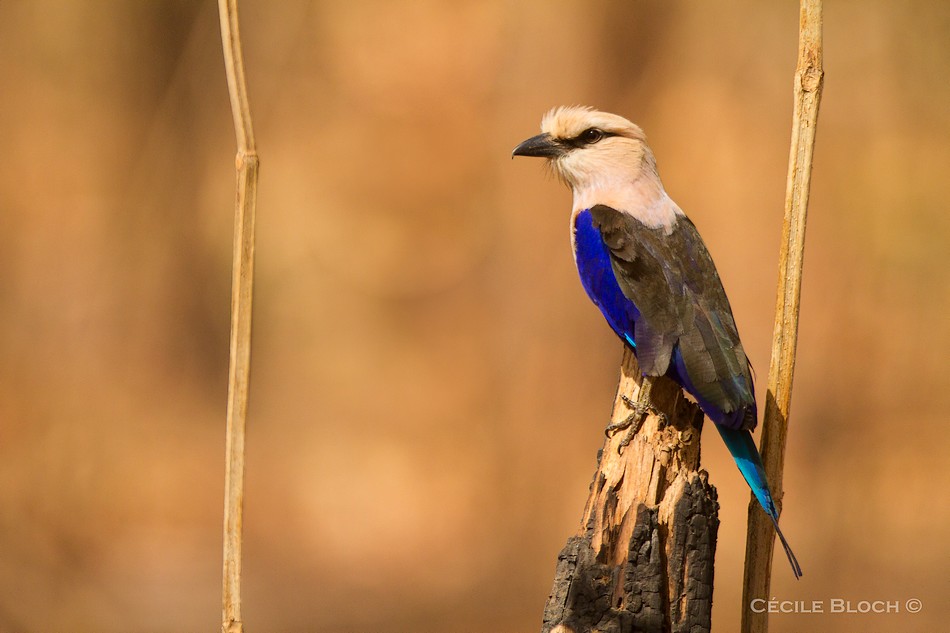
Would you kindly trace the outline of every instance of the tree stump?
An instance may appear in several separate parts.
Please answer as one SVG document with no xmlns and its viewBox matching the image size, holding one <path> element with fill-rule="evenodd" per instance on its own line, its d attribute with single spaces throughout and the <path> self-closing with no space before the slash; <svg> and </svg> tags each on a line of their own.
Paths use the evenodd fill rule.
<svg viewBox="0 0 950 633">
<path fill-rule="evenodd" d="M 608 437 L 598 456 L 598 463 L 578 534 L 570 538 L 559 555 L 553 587 L 544 611 L 542 633 L 710 632 L 715 547 L 718 527 L 718 504 L 715 488 L 708 483 L 707 472 L 699 470 L 702 411 L 686 398 L 678 385 L 666 378 L 655 379 L 650 395 L 651 404 L 668 419 L 649 412 L 630 444 L 617 452 L 625 430 Z M 631 351 L 625 348 L 611 422 L 623 420 L 632 411 L 621 395 L 636 402 L 640 393 L 641 372 Z"/>
</svg>

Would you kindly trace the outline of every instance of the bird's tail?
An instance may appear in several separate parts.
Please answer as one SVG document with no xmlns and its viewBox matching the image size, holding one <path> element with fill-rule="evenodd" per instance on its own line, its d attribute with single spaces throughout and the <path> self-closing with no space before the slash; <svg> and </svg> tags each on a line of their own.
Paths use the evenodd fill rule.
<svg viewBox="0 0 950 633">
<path fill-rule="evenodd" d="M 796 579 L 802 577 L 802 570 L 796 558 L 778 524 L 778 513 L 773 502 L 768 485 L 764 467 L 750 431 L 746 430 L 736 430 L 725 428 L 719 425 L 714 425 L 719 431 L 728 449 L 734 458 L 741 473 L 761 506 L 771 520 L 789 561 Z"/>
</svg>

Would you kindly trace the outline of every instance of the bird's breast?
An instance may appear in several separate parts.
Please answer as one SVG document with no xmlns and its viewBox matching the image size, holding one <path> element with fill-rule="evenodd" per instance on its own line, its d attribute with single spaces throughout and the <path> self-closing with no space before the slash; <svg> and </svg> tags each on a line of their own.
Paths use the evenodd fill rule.
<svg viewBox="0 0 950 633">
<path fill-rule="evenodd" d="M 588 209 L 577 209 L 572 215 L 572 242 L 575 261 L 583 288 L 591 300 L 600 310 L 610 326 L 623 339 L 634 346 L 633 331 L 634 322 L 639 313 L 631 300 L 623 294 L 612 267 L 610 253 Z"/>
</svg>

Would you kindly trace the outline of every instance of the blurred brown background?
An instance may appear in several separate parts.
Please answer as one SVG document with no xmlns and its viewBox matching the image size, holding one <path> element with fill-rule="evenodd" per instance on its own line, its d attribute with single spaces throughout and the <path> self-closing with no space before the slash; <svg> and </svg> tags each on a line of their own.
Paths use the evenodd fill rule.
<svg viewBox="0 0 950 633">
<path fill-rule="evenodd" d="M 532 160 L 509 161 L 511 147 L 536 131 L 542 113 L 553 105 L 582 103 L 621 113 L 643 125 L 651 139 L 667 189 L 698 225 L 717 261 L 762 389 L 767 369 L 789 136 L 798 3 L 570 1 L 244 2 L 240 3 L 249 84 L 262 165 L 246 507 L 244 612 L 248 631 L 393 632 L 537 631 L 559 549 L 577 527 L 615 387 L 620 345 L 582 293 L 568 249 L 569 194 Z M 213 2 L 0 2 L 0 631 L 132 632 L 218 630 L 234 142 Z M 900 600 L 898 615 L 774 615 L 773 631 L 936 631 L 950 618 L 949 468 L 950 352 L 950 3 L 830 2 L 825 15 L 826 84 L 818 131 L 783 523 L 806 572 L 796 584 L 778 553 L 773 593 L 780 600 Z M 706 434 L 704 460 L 722 501 L 713 627 L 723 633 L 738 628 L 747 490 L 716 434 Z M 909 598 L 923 601 L 919 615 L 903 612 Z"/>
</svg>

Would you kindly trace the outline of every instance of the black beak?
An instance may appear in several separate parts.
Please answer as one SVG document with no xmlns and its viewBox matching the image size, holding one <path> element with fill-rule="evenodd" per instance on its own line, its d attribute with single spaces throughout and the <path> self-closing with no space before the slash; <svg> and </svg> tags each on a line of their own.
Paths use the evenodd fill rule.
<svg viewBox="0 0 950 633">
<path fill-rule="evenodd" d="M 563 148 L 547 133 L 543 133 L 525 140 L 515 148 L 512 153 L 512 157 L 518 156 L 553 158 L 560 156 L 563 152 Z"/>
</svg>

